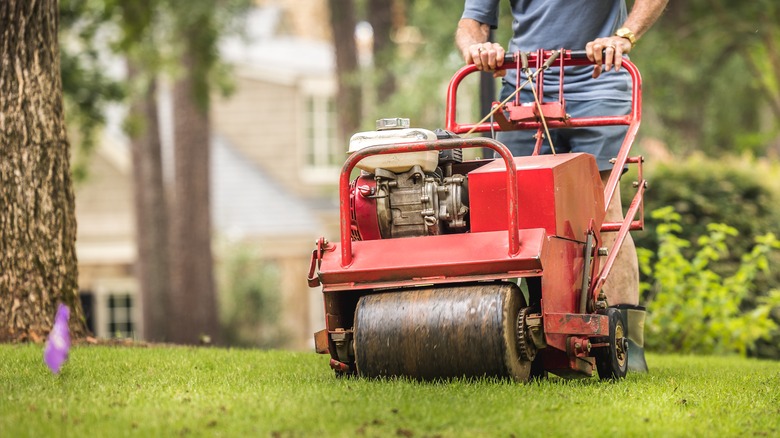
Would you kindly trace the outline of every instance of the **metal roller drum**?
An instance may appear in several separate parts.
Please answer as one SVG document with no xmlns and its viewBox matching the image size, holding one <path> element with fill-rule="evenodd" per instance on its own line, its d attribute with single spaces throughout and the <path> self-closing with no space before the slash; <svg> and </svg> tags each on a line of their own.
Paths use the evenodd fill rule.
<svg viewBox="0 0 780 438">
<path fill-rule="evenodd" d="M 358 301 L 354 324 L 354 346 L 357 371 L 362 376 L 372 377 L 389 376 L 406 376 L 423 379 L 430 379 L 469 376 L 488 376 L 509 377 L 519 381 L 529 380 L 531 362 L 520 359 L 516 344 L 516 328 L 518 312 L 523 305 L 523 297 L 516 284 L 510 283 L 483 283 L 475 285 L 405 289 L 364 296 Z"/>
</svg>

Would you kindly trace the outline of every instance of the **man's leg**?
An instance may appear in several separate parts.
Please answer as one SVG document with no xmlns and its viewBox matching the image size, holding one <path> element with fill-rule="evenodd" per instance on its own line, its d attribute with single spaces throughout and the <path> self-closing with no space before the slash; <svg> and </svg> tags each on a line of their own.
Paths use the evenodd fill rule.
<svg viewBox="0 0 780 438">
<path fill-rule="evenodd" d="M 609 276 L 604 286 L 604 292 L 610 305 L 619 309 L 627 326 L 628 350 L 628 366 L 630 371 L 645 372 L 649 371 L 644 356 L 644 336 L 645 308 L 638 306 L 639 298 L 639 283 L 638 262 L 636 250 L 632 237 L 628 234 L 621 247 Z M 618 186 L 607 210 L 605 222 L 623 222 L 622 203 L 620 197 L 620 191 Z M 617 232 L 602 233 L 603 247 L 612 248 L 617 236 Z M 602 181 L 605 185 L 610 172 L 601 172 Z M 600 262 L 604 263 L 604 257 Z"/>
</svg>

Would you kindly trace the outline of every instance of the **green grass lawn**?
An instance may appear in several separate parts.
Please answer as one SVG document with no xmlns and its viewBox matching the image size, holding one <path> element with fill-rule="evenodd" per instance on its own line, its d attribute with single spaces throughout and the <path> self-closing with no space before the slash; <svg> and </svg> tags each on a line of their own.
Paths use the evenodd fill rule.
<svg viewBox="0 0 780 438">
<path fill-rule="evenodd" d="M 631 374 L 624 381 L 613 383 L 592 379 L 569 381 L 556 378 L 528 384 L 489 380 L 424 383 L 405 380 L 375 381 L 335 378 L 327 365 L 327 358 L 312 353 L 194 348 L 140 348 L 87 346 L 74 348 L 61 376 L 52 375 L 42 362 L 42 345 L 0 345 L 0 436 L 200 436 L 416 436 L 516 436 L 780 436 L 780 363 L 729 357 L 648 356 L 653 373 L 646 375 Z"/>
</svg>

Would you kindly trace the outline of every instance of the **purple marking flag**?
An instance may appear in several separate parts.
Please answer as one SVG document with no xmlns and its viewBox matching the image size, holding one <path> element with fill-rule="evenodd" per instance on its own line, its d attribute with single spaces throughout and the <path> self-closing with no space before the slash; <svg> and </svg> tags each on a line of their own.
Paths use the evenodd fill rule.
<svg viewBox="0 0 780 438">
<path fill-rule="evenodd" d="M 48 337 L 44 352 L 44 361 L 54 374 L 58 374 L 62 366 L 68 358 L 68 353 L 70 346 L 70 341 L 68 325 L 69 315 L 69 308 L 60 302 L 55 318 L 55 323 Z"/>
</svg>

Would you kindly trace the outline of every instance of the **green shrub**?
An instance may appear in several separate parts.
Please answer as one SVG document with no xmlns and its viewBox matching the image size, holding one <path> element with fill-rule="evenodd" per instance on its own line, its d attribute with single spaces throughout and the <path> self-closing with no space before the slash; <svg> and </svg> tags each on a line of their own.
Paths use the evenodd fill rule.
<svg viewBox="0 0 780 438">
<path fill-rule="evenodd" d="M 734 275 L 740 267 L 740 255 L 752 251 L 755 244 L 755 236 L 770 233 L 780 236 L 780 166 L 775 162 L 744 157 L 732 157 L 728 159 L 714 160 L 695 153 L 689 157 L 666 163 L 648 163 L 645 174 L 650 184 L 645 199 L 645 208 L 647 212 L 671 205 L 680 216 L 678 237 L 691 243 L 708 234 L 708 224 L 727 223 L 738 231 L 738 235 L 728 240 L 729 253 L 711 261 L 709 268 L 722 277 Z M 767 291 L 780 287 L 780 269 L 773 272 L 758 271 L 754 280 L 754 287 L 742 303 L 742 311 L 748 311 L 754 308 Z M 633 235 L 637 246 L 655 252 L 660 249 L 657 228 L 664 221 L 647 216 L 645 231 Z M 759 357 L 780 359 L 780 333 L 767 340 L 759 340 L 750 354 Z M 773 252 L 767 255 L 770 266 L 780 266 L 780 252 Z M 695 251 L 694 247 L 688 246 L 680 249 L 683 256 L 692 259 Z M 627 187 L 622 191 L 625 206 L 629 203 L 634 191 Z M 772 314 L 774 322 L 780 323 L 780 308 Z M 624 181 L 632 181 L 632 175 L 625 175 Z M 652 280 L 643 275 L 644 282 Z"/>
<path fill-rule="evenodd" d="M 279 286 L 279 270 L 276 264 L 262 258 L 251 246 L 238 244 L 226 249 L 224 258 L 219 267 L 221 320 L 226 340 L 229 345 L 251 347 L 272 348 L 282 346 L 287 339 L 282 329 L 280 320 L 281 306 L 278 290 Z"/>
<path fill-rule="evenodd" d="M 638 248 L 640 268 L 648 282 L 642 282 L 641 290 L 648 309 L 648 319 L 646 329 L 646 346 L 653 351 L 710 354 L 738 353 L 745 355 L 754 348 L 758 339 L 768 339 L 779 328 L 769 315 L 772 309 L 780 304 L 780 289 L 774 289 L 757 299 L 755 305 L 745 310 L 746 299 L 755 294 L 755 280 L 758 273 L 769 271 L 769 254 L 780 248 L 780 241 L 771 233 L 757 237 L 751 251 L 742 254 L 739 266 L 732 275 L 725 277 L 711 269 L 711 265 L 729 255 L 729 242 L 739 235 L 735 228 L 721 224 L 707 224 L 707 233 L 697 239 L 696 247 L 692 247 L 691 242 L 679 236 L 682 232 L 681 217 L 671 206 L 652 212 L 652 218 L 657 221 L 656 231 L 659 244 L 657 254 L 645 248 Z M 693 255 L 689 257 L 685 253 L 691 251 Z"/>
</svg>

